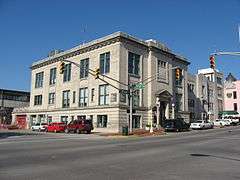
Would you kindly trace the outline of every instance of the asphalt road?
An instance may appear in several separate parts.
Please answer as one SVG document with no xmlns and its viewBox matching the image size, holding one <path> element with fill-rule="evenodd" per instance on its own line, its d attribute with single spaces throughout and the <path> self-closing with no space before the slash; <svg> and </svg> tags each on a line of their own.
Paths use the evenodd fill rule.
<svg viewBox="0 0 240 180">
<path fill-rule="evenodd" d="M 240 127 L 231 127 L 231 128 L 197 131 L 183 133 L 171 134 L 166 136 L 156 137 L 134 138 L 107 138 L 94 135 L 72 135 L 56 134 L 36 135 L 0 137 L 0 180 L 30 180 L 28 179 L 39 180 L 53 179 L 62 180 L 83 180 L 93 179 L 104 180 L 146 180 L 150 179 L 163 180 L 225 180 L 240 179 Z"/>
</svg>

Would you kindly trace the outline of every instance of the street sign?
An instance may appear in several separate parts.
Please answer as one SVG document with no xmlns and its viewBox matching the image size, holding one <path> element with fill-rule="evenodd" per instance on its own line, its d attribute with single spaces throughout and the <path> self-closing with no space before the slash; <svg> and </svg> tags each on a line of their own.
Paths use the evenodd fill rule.
<svg viewBox="0 0 240 180">
<path fill-rule="evenodd" d="M 145 87 L 146 86 L 142 83 L 137 83 L 136 85 L 135 83 L 134 89 L 144 89 Z"/>
</svg>

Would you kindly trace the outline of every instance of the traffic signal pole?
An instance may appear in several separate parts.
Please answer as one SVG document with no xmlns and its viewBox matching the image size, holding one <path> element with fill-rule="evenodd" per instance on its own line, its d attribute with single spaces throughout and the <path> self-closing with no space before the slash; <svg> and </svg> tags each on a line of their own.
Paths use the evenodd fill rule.
<svg viewBox="0 0 240 180">
<path fill-rule="evenodd" d="M 133 128 L 132 123 L 133 125 L 133 98 L 134 94 L 137 90 L 145 88 L 144 87 L 144 86 L 153 81 L 158 77 L 159 73 L 156 73 L 156 74 L 136 83 L 132 84 L 129 83 L 130 79 L 128 75 L 128 84 L 126 84 L 104 74 L 100 74 L 101 77 L 98 77 L 96 78 L 102 81 L 116 89 L 119 90 L 120 93 L 126 89 L 121 89 L 114 85 L 110 83 L 104 79 L 102 78 L 106 78 L 118 83 L 128 88 L 126 93 L 124 94 L 128 94 L 129 104 L 129 132 L 132 132 Z M 73 64 L 79 68 L 80 70 L 80 65 L 75 62 L 65 59 L 60 61 L 63 62 L 67 62 Z M 95 76 L 95 71 L 91 69 L 87 72 L 93 76 Z M 168 71 L 180 68 L 178 66 L 168 69 Z M 140 87 L 136 87 L 136 85 L 140 85 Z"/>
</svg>

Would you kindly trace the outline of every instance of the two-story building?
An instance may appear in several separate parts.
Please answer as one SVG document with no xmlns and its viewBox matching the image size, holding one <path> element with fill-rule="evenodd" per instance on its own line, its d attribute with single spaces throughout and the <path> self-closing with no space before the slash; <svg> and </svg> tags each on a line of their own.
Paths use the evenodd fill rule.
<svg viewBox="0 0 240 180">
<path fill-rule="evenodd" d="M 14 108 L 24 107 L 29 106 L 30 96 L 30 92 L 12 90 L 4 89 L 0 89 L 0 124 L 11 124 L 12 120 L 12 112 Z M 25 123 L 19 120 L 18 118 L 19 124 L 23 125 Z"/>
<path fill-rule="evenodd" d="M 128 85 L 140 82 L 143 82 L 144 88 L 135 89 L 133 100 L 133 128 L 144 128 L 148 123 L 152 121 L 158 125 L 162 125 L 164 120 L 173 117 L 181 117 L 189 122 L 188 101 L 187 78 L 187 72 L 189 63 L 185 58 L 174 53 L 163 44 L 155 40 L 149 40 L 145 41 L 121 32 L 117 32 L 110 35 L 53 55 L 32 64 L 31 69 L 31 95 L 29 108 L 24 110 L 16 109 L 13 114 L 15 117 L 25 112 L 30 126 L 37 122 L 46 122 L 57 121 L 68 122 L 75 119 L 86 118 L 92 119 L 95 131 L 104 132 L 120 132 L 123 125 L 129 125 L 129 96 L 118 89 L 128 90 Z M 60 75 L 59 65 L 62 60 L 66 60 L 74 63 L 66 63 L 64 73 Z M 97 68 L 100 68 L 100 76 L 104 81 L 100 79 L 95 79 L 91 72 Z M 175 73 L 178 67 L 181 71 L 181 78 L 175 79 Z"/>
</svg>

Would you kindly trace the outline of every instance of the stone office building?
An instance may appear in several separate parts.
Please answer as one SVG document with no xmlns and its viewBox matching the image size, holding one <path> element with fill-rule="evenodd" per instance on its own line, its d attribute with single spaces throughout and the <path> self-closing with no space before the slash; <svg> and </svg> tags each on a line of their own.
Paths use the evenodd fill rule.
<svg viewBox="0 0 240 180">
<path fill-rule="evenodd" d="M 210 68 L 208 69 L 202 69 L 197 71 L 199 72 L 195 75 L 188 74 L 188 103 L 190 115 L 190 121 L 192 122 L 196 120 L 205 119 L 214 120 L 218 118 L 220 113 L 223 111 L 223 78 L 223 74 L 217 70 L 214 70 Z"/>
<path fill-rule="evenodd" d="M 14 117 L 25 112 L 30 126 L 36 122 L 67 121 L 83 118 L 88 118 L 92 119 L 94 126 L 94 130 L 100 132 L 120 132 L 123 125 L 129 125 L 129 102 L 128 97 L 125 93 L 120 93 L 118 89 L 128 89 L 127 85 L 143 81 L 147 82 L 143 89 L 136 90 L 133 100 L 133 128 L 143 128 L 152 121 L 158 125 L 162 125 L 164 120 L 173 117 L 181 117 L 189 122 L 188 103 L 187 78 L 187 72 L 189 63 L 185 58 L 175 54 L 163 44 L 154 40 L 141 40 L 122 32 L 117 32 L 107 36 L 56 54 L 36 62 L 32 64 L 31 69 L 32 78 L 31 83 L 31 97 L 29 109 L 15 109 Z M 104 81 L 94 78 L 90 72 L 100 67 L 100 73 L 119 81 L 122 84 L 103 76 Z M 76 63 L 65 63 L 65 70 L 63 75 L 59 73 L 59 65 L 62 60 L 66 60 Z M 176 81 L 175 74 L 176 68 L 181 68 L 181 78 Z"/>
</svg>

